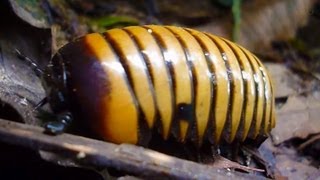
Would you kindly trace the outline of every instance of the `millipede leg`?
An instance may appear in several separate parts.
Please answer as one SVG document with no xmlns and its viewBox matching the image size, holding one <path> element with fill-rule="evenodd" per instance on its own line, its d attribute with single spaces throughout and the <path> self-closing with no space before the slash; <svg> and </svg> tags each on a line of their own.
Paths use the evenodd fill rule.
<svg viewBox="0 0 320 180">
<path fill-rule="evenodd" d="M 48 103 L 48 100 L 46 96 L 45 98 L 44 98 L 39 102 L 37 103 L 33 110 L 34 111 L 38 110 L 39 108 Z"/>
<path fill-rule="evenodd" d="M 23 54 L 17 49 L 15 49 L 15 51 L 17 55 L 18 58 L 22 60 L 27 62 L 33 69 L 35 72 L 37 76 L 42 76 L 44 74 L 44 70 L 42 70 L 38 64 L 37 65 L 36 61 L 33 60 Z"/>
<path fill-rule="evenodd" d="M 239 162 L 239 151 L 241 146 L 239 142 L 236 141 L 232 143 L 231 148 L 232 149 L 231 154 L 231 159 L 234 161 Z"/>
<path fill-rule="evenodd" d="M 60 134 L 66 131 L 67 128 L 71 123 L 73 119 L 73 118 L 70 112 L 65 112 L 58 115 L 57 121 L 53 121 L 49 122 L 45 125 L 45 133 L 51 134 L 55 135 Z"/>
</svg>

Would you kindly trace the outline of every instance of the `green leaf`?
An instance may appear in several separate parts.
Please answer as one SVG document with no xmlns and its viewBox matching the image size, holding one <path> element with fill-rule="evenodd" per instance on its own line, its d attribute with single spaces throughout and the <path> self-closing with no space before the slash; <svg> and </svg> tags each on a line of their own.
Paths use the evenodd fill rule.
<svg viewBox="0 0 320 180">
<path fill-rule="evenodd" d="M 241 21 L 241 0 L 233 0 L 232 11 L 233 15 L 233 19 L 234 23 L 232 37 L 233 41 L 237 42 L 239 37 L 237 36 L 239 36 Z"/>
<path fill-rule="evenodd" d="M 123 26 L 134 25 L 138 25 L 140 21 L 135 18 L 127 16 L 103 16 L 105 17 L 94 18 L 96 19 L 91 19 L 91 24 L 96 26 L 99 28 L 109 29 L 114 27 Z"/>
</svg>

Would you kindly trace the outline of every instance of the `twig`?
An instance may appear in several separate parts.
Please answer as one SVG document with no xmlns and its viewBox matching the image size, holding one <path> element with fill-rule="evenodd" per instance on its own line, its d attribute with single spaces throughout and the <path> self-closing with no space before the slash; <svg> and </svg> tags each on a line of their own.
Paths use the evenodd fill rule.
<svg viewBox="0 0 320 180">
<path fill-rule="evenodd" d="M 234 178 L 241 179 L 262 179 L 262 177 L 242 173 L 220 170 L 208 165 L 203 165 L 169 156 L 161 153 L 133 145 L 125 144 L 119 145 L 91 139 L 69 134 L 63 134 L 56 136 L 45 135 L 42 128 L 0 119 L 0 141 L 8 143 L 22 146 L 39 151 L 39 150 L 68 156 L 69 160 L 73 161 L 77 164 L 99 167 L 111 167 L 143 177 L 154 177 L 158 176 L 182 179 L 230 179 Z"/>
<path fill-rule="evenodd" d="M 214 167 L 225 168 L 233 168 L 242 170 L 248 172 L 254 171 L 259 172 L 265 172 L 263 171 L 265 170 L 261 169 L 250 167 L 245 166 L 240 164 L 236 162 L 234 162 L 219 155 L 216 158 L 215 156 L 215 161 L 217 161 L 212 164 Z"/>
<path fill-rule="evenodd" d="M 301 151 L 306 147 L 314 142 L 318 140 L 320 140 L 320 134 L 319 134 L 317 135 L 316 135 L 311 138 L 305 142 L 300 145 L 297 149 L 297 150 Z"/>
</svg>

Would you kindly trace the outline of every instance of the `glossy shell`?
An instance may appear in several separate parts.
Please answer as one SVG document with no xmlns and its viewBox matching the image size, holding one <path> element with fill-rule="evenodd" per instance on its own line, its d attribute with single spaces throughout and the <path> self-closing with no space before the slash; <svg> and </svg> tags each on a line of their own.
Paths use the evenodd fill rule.
<svg viewBox="0 0 320 180">
<path fill-rule="evenodd" d="M 206 138 L 213 143 L 218 143 L 222 139 L 230 143 L 236 139 L 242 141 L 249 137 L 253 139 L 260 135 L 268 133 L 275 125 L 273 88 L 268 73 L 257 57 L 238 45 L 220 37 L 190 29 L 171 26 L 134 26 L 121 29 L 112 29 L 101 34 L 97 33 L 89 34 L 74 41 L 61 48 L 53 59 L 62 58 L 66 65 L 68 74 L 68 95 L 77 109 L 76 113 L 105 140 L 116 143 L 126 143 L 139 144 L 152 129 L 158 129 L 164 139 L 172 136 L 183 142 L 190 139 L 200 145 Z"/>
</svg>

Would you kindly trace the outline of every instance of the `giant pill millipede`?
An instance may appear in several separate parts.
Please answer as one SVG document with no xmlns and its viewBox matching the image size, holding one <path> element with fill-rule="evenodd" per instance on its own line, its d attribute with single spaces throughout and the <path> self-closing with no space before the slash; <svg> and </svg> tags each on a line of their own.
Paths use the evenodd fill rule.
<svg viewBox="0 0 320 180">
<path fill-rule="evenodd" d="M 48 131 L 56 132 L 64 129 L 64 125 L 68 124 L 72 118 L 69 112 L 77 118 L 84 119 L 87 125 L 103 139 L 110 142 L 140 144 L 144 141 L 149 142 L 150 131 L 157 129 L 163 138 L 174 137 L 181 142 L 191 140 L 200 146 L 205 139 L 217 145 L 222 139 L 230 143 L 236 140 L 243 141 L 248 138 L 254 139 L 259 135 L 267 134 L 275 125 L 275 119 L 273 89 L 268 73 L 256 56 L 240 46 L 220 37 L 190 29 L 170 26 L 147 25 L 149 26 L 135 26 L 109 30 L 103 33 L 88 34 L 69 43 L 59 50 L 48 65 L 44 79 L 48 100 L 54 112 L 61 115 L 58 123 L 49 123 L 46 127 Z"/>
</svg>

